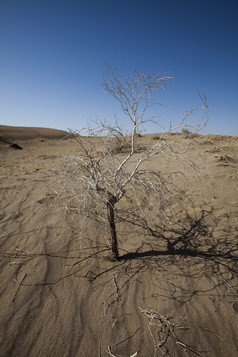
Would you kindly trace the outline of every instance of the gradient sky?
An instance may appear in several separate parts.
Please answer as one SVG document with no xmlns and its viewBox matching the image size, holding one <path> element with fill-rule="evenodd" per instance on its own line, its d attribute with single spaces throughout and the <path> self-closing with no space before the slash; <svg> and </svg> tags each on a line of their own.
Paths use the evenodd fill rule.
<svg viewBox="0 0 238 357">
<path fill-rule="evenodd" d="M 200 105 L 199 92 L 206 90 L 210 112 L 210 120 L 204 133 L 238 135 L 238 0 L 223 0 L 153 0 L 109 0 L 0 0 L 0 124 L 6 125 L 51 127 L 61 129 L 80 129 L 86 125 L 89 120 L 98 118 L 112 120 L 115 114 L 125 121 L 118 105 L 102 88 L 102 76 L 107 66 L 115 68 L 123 75 L 130 75 L 133 69 L 150 74 L 168 71 L 177 78 L 168 84 L 169 91 L 161 94 L 161 100 L 166 106 L 156 108 L 162 124 L 167 127 L 171 121 L 174 125 L 180 119 L 187 107 Z M 149 125 L 148 132 L 161 130 Z"/>
</svg>

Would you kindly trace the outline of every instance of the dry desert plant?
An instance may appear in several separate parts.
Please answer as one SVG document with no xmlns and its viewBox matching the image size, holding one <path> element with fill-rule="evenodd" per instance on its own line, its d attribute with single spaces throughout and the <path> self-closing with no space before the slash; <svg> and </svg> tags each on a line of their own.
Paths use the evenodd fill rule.
<svg viewBox="0 0 238 357">
<path fill-rule="evenodd" d="M 127 116 L 130 127 L 129 131 L 125 133 L 117 119 L 114 124 L 103 121 L 97 122 L 93 127 L 87 128 L 86 135 L 82 135 L 82 130 L 77 136 L 73 133 L 79 145 L 79 152 L 65 159 L 62 176 L 55 185 L 54 189 L 58 196 L 63 198 L 63 203 L 67 210 L 72 215 L 80 216 L 82 227 L 84 222 L 88 220 L 95 220 L 106 225 L 108 229 L 110 246 L 113 260 L 119 260 L 117 227 L 124 222 L 135 226 L 135 222 L 139 222 L 142 216 L 142 222 L 146 222 L 146 213 L 142 208 L 141 202 L 149 198 L 155 212 L 160 212 L 166 216 L 164 209 L 169 202 L 169 198 L 172 194 L 172 184 L 170 180 L 171 173 L 163 173 L 148 167 L 147 163 L 154 157 L 181 159 L 194 167 L 195 165 L 183 152 L 179 141 L 184 139 L 176 136 L 168 141 L 164 139 L 171 133 L 183 128 L 198 130 L 205 125 L 207 114 L 206 94 L 202 97 L 203 103 L 201 107 L 189 108 L 186 112 L 178 125 L 170 128 L 161 134 L 153 145 L 138 153 L 136 149 L 136 141 L 139 136 L 140 130 L 152 121 L 157 121 L 154 117 L 148 116 L 151 105 L 158 104 L 156 100 L 159 92 L 166 89 L 166 82 L 174 78 L 160 73 L 152 76 L 134 71 L 131 76 L 124 78 L 118 75 L 116 71 L 112 72 L 106 71 L 103 83 L 105 91 L 118 101 L 123 112 Z M 188 119 L 195 111 L 204 111 L 201 121 L 195 126 L 189 125 Z M 143 229 L 147 229 L 147 225 L 142 223 Z"/>
</svg>

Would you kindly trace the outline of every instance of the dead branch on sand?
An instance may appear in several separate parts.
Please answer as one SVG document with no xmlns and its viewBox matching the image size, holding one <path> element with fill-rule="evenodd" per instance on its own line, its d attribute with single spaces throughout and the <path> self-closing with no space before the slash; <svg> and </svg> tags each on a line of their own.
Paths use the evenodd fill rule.
<svg viewBox="0 0 238 357">
<path fill-rule="evenodd" d="M 176 346 L 180 347 L 186 351 L 189 351 L 198 356 L 201 356 L 199 352 L 192 347 L 181 341 L 177 334 L 177 331 L 182 330 L 187 330 L 190 328 L 183 327 L 175 323 L 170 321 L 173 317 L 166 317 L 162 315 L 154 308 L 150 310 L 145 310 L 140 308 L 141 312 L 147 317 L 149 318 L 148 328 L 153 341 L 155 352 L 155 356 L 158 350 L 162 353 L 163 356 L 170 356 L 168 344 L 169 340 L 173 340 Z"/>
</svg>

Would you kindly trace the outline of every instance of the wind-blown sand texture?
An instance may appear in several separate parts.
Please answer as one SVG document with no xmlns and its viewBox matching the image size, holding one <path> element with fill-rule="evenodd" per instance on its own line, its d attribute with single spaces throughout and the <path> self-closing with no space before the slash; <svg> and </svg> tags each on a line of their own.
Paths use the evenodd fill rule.
<svg viewBox="0 0 238 357">
<path fill-rule="evenodd" d="M 188 241 L 194 249 L 169 251 L 160 245 L 158 238 L 144 237 L 145 244 L 141 247 L 143 239 L 132 232 L 119 237 L 119 251 L 124 257 L 118 263 L 108 260 L 109 252 L 102 242 L 107 233 L 101 231 L 93 224 L 88 227 L 88 242 L 82 239 L 63 207 L 57 205 L 52 187 L 60 176 L 60 169 L 63 155 L 74 154 L 77 150 L 77 142 L 67 138 L 66 132 L 37 128 L 14 128 L 0 125 L 0 192 L 1 196 L 0 217 L 0 266 L 0 356 L 56 357 L 143 356 L 201 356 L 214 357 L 223 356 L 236 357 L 238 352 L 238 247 L 237 242 L 238 220 L 238 137 L 206 135 L 198 135 L 190 139 L 190 155 L 202 171 L 197 173 L 184 164 L 156 157 L 148 164 L 165 171 L 169 169 L 182 171 L 184 175 L 175 176 L 176 183 L 184 188 L 184 195 L 191 198 L 179 220 L 175 216 L 177 236 Z M 144 135 L 136 141 L 141 150 L 156 141 L 155 135 Z M 9 145 L 17 143 L 23 150 L 17 150 Z M 185 329 L 178 329 L 177 324 Z"/>
</svg>

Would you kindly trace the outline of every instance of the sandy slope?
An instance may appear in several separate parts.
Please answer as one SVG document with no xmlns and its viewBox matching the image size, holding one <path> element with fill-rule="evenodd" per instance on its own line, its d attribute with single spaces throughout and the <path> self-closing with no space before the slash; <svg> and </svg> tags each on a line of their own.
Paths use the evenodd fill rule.
<svg viewBox="0 0 238 357">
<path fill-rule="evenodd" d="M 193 255 L 162 250 L 158 241 L 150 238 L 148 244 L 134 256 L 116 263 L 108 260 L 108 253 L 102 239 L 107 234 L 93 224 L 88 227 L 89 241 L 80 239 L 69 217 L 61 207 L 57 206 L 51 187 L 60 175 L 59 166 L 63 155 L 75 153 L 78 144 L 71 140 L 52 140 L 58 133 L 47 136 L 47 131 L 41 132 L 28 128 L 27 136 L 19 142 L 24 150 L 15 150 L 4 143 L 0 150 L 0 193 L 1 197 L 0 218 L 1 229 L 0 242 L 1 261 L 0 296 L 0 356 L 71 356 L 108 356 L 109 348 L 114 356 L 129 357 L 137 352 L 137 356 L 160 356 L 168 350 L 168 356 L 237 356 L 238 344 L 238 303 L 237 288 L 238 256 L 237 252 L 238 208 L 237 182 L 238 174 L 238 139 L 234 137 L 199 136 L 191 140 L 193 144 L 190 154 L 202 170 L 199 174 L 177 162 L 154 159 L 149 164 L 164 170 L 171 168 L 182 170 L 186 175 L 186 179 L 178 174 L 176 181 L 193 200 L 185 207 L 193 219 L 194 226 L 187 220 L 185 212 L 181 213 L 181 233 L 192 241 L 196 235 L 200 244 Z M 171 318 L 166 331 L 173 330 L 174 323 L 186 328 L 176 331 L 181 343 L 186 344 L 187 350 L 169 337 L 161 348 L 154 348 L 165 336 L 165 332 L 158 335 L 159 330 L 156 312 L 165 317 Z M 120 236 L 120 253 L 135 252 L 145 237 L 136 236 L 132 232 Z M 154 142 L 153 135 L 141 137 L 138 143 L 142 148 Z M 19 128 L 14 128 L 13 142 L 20 138 Z M 153 321 L 139 309 L 154 313 Z M 200 216 L 201 212 L 205 213 L 202 221 L 195 218 Z"/>
<path fill-rule="evenodd" d="M 68 134 L 67 133 L 61 130 L 52 129 L 48 128 L 24 127 L 17 127 L 2 125 L 0 125 L 0 142 L 12 142 L 16 140 L 21 141 L 29 140 L 34 139 L 59 139 L 64 137 Z"/>
</svg>

